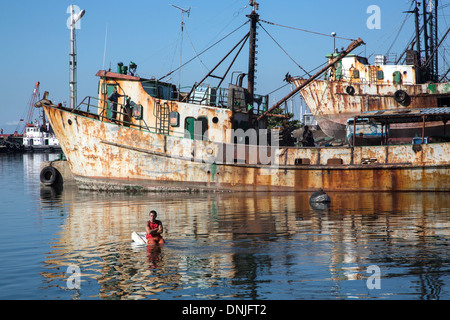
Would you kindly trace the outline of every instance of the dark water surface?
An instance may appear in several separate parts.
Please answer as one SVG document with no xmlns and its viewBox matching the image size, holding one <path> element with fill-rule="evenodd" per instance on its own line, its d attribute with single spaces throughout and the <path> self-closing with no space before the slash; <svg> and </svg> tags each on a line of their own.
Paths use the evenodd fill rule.
<svg viewBox="0 0 450 320">
<path fill-rule="evenodd" d="M 80 299 L 246 299 L 276 300 L 307 299 L 410 299 L 415 300 L 450 299 L 450 193 L 330 193 L 332 201 L 329 208 L 312 208 L 308 202 L 310 193 L 209 194 L 131 194 L 86 192 L 69 186 L 60 191 L 39 185 L 39 166 L 42 161 L 55 159 L 58 155 L 38 154 L 0 155 L 0 299 L 48 299 L 57 300 Z M 164 225 L 166 245 L 153 249 L 131 243 L 132 231 L 142 231 L 150 209 L 155 209 Z"/>
</svg>

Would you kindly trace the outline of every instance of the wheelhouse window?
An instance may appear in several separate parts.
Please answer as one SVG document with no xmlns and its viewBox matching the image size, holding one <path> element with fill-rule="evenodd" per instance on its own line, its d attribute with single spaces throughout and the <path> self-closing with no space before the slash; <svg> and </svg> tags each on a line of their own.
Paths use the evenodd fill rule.
<svg viewBox="0 0 450 320">
<path fill-rule="evenodd" d="M 176 94 L 176 87 L 173 85 L 168 83 L 160 82 L 157 80 L 143 80 L 145 81 L 141 81 L 142 86 L 146 93 L 153 97 L 160 99 L 171 100 L 175 98 Z"/>
</svg>

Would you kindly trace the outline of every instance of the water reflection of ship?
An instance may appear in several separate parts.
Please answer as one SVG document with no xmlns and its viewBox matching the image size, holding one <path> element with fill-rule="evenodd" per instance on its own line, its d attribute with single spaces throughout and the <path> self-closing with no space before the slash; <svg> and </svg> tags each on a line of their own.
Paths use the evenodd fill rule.
<svg viewBox="0 0 450 320">
<path fill-rule="evenodd" d="M 39 174 L 40 170 L 40 166 L 43 161 L 50 161 L 58 159 L 58 154 L 47 153 L 28 153 L 21 155 L 16 155 L 23 158 L 23 163 L 24 175 L 27 181 L 33 181 L 32 178 Z"/>
<path fill-rule="evenodd" d="M 196 286 L 206 288 L 214 285 L 218 278 L 238 281 L 252 274 L 255 278 L 259 273 L 277 272 L 287 276 L 293 272 L 292 265 L 299 262 L 295 244 L 277 252 L 276 240 L 290 240 L 294 243 L 324 244 L 329 250 L 311 254 L 330 255 L 326 259 L 331 277 L 337 284 L 341 281 L 366 277 L 364 266 L 384 260 L 378 255 L 388 254 L 395 245 L 407 243 L 409 247 L 423 246 L 441 237 L 448 238 L 450 234 L 450 223 L 440 215 L 449 207 L 449 201 L 445 194 L 439 193 L 427 194 L 419 193 L 354 194 L 350 197 L 333 197 L 332 207 L 326 210 L 314 210 L 308 207 L 308 194 L 285 194 L 274 197 L 260 194 L 224 194 L 192 195 L 185 199 L 176 194 L 153 194 L 150 201 L 148 196 L 134 196 L 103 194 L 92 194 L 75 190 L 71 192 L 64 191 L 58 198 L 62 206 L 68 208 L 67 222 L 53 251 L 46 263 L 64 266 L 70 261 L 80 266 L 85 276 L 95 278 L 101 286 L 100 297 L 105 298 L 117 297 L 134 299 L 150 297 L 162 292 Z M 146 251 L 131 248 L 130 232 L 137 230 L 147 218 L 150 207 L 157 210 L 165 224 L 167 244 L 160 253 L 154 251 L 150 257 Z M 417 260 L 393 255 L 400 264 L 414 266 Z M 241 240 L 248 244 L 243 252 Z M 249 278 L 245 285 L 253 286 Z M 372 247 L 372 241 L 378 242 L 377 246 Z M 274 262 L 278 257 L 284 261 Z"/>
</svg>

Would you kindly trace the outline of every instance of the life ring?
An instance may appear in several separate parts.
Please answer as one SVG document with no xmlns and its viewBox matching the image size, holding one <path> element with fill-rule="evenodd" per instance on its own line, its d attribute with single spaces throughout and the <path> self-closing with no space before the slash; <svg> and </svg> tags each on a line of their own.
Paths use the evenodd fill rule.
<svg viewBox="0 0 450 320">
<path fill-rule="evenodd" d="M 397 90 L 394 94 L 394 100 L 398 102 L 399 103 L 403 103 L 407 100 L 408 96 L 408 95 L 405 91 L 401 90 Z"/>
<path fill-rule="evenodd" d="M 58 174 L 57 170 L 53 167 L 47 166 L 42 169 L 40 173 L 40 180 L 43 184 L 47 186 L 51 186 L 55 184 L 56 183 L 58 178 Z"/>
<path fill-rule="evenodd" d="M 347 86 L 346 89 L 346 93 L 350 95 L 353 95 L 355 92 L 355 88 L 352 86 Z"/>
</svg>

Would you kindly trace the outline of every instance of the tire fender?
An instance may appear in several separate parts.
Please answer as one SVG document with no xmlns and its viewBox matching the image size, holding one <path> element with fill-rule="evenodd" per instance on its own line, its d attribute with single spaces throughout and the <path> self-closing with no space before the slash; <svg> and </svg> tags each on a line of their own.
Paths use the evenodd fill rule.
<svg viewBox="0 0 450 320">
<path fill-rule="evenodd" d="M 394 98 L 398 103 L 402 103 L 405 102 L 408 97 L 408 95 L 405 91 L 401 90 L 397 90 L 394 94 Z"/>
<path fill-rule="evenodd" d="M 347 94 L 352 95 L 355 93 L 355 88 L 352 86 L 347 86 L 346 89 L 345 88 Z"/>
<path fill-rule="evenodd" d="M 51 186 L 55 184 L 57 182 L 58 178 L 58 172 L 55 168 L 50 166 L 47 166 L 43 168 L 40 173 L 40 182 L 47 186 Z"/>
</svg>

